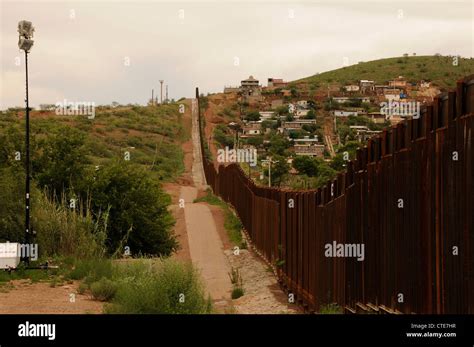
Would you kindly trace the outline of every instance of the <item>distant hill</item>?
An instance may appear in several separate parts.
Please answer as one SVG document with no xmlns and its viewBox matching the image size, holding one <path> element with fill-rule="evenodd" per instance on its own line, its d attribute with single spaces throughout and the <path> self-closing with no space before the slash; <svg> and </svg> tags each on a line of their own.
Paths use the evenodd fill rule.
<svg viewBox="0 0 474 347">
<path fill-rule="evenodd" d="M 374 80 L 378 84 L 383 84 L 396 77 L 403 76 L 410 82 L 418 82 L 421 80 L 431 81 L 442 90 L 449 89 L 455 87 L 456 80 L 463 77 L 474 73 L 474 59 L 458 58 L 458 66 L 453 65 L 453 57 L 447 56 L 410 56 L 406 57 L 401 57 L 382 59 L 367 62 L 363 62 L 353 65 L 307 77 L 290 83 L 290 85 L 301 87 L 305 85 L 312 89 L 319 88 L 328 83 L 346 83 L 355 82 L 362 79 Z"/>
</svg>

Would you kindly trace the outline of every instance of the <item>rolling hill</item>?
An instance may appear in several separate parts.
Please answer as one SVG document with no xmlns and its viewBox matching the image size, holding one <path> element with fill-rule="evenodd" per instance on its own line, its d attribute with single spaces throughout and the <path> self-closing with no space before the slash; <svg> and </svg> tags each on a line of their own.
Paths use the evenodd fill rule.
<svg viewBox="0 0 474 347">
<path fill-rule="evenodd" d="M 418 82 L 422 80 L 430 81 L 444 91 L 455 86 L 456 80 L 470 74 L 474 73 L 474 59 L 458 58 L 458 65 L 453 65 L 453 56 L 408 56 L 382 59 L 366 62 L 361 62 L 357 64 L 318 74 L 291 82 L 289 86 L 295 86 L 299 88 L 303 88 L 316 89 L 329 83 L 348 83 L 355 82 L 362 79 L 374 80 L 378 84 L 383 84 L 394 77 L 403 76 L 410 82 Z"/>
</svg>

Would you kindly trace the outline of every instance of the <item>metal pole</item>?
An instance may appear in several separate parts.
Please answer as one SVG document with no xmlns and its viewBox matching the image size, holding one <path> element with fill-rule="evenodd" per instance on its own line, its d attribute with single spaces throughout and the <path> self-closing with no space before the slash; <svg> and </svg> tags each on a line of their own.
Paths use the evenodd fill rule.
<svg viewBox="0 0 474 347">
<path fill-rule="evenodd" d="M 26 161 L 25 165 L 26 171 L 26 185 L 25 189 L 26 193 L 25 198 L 25 244 L 30 244 L 30 150 L 29 135 L 30 131 L 29 118 L 29 105 L 28 82 L 28 53 L 26 50 L 25 53 L 26 81 Z M 25 261 L 28 266 L 29 262 L 29 254 L 28 251 L 25 257 Z"/>
<path fill-rule="evenodd" d="M 269 161 L 269 187 L 271 187 L 271 170 L 272 160 L 270 156 Z"/>
<path fill-rule="evenodd" d="M 160 104 L 163 104 L 163 82 L 165 81 L 161 80 L 160 81 Z"/>
</svg>

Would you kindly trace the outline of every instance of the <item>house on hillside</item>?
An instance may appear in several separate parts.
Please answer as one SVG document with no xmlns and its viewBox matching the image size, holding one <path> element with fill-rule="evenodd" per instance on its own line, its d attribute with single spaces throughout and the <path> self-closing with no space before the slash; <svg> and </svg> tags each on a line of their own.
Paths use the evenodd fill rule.
<svg viewBox="0 0 474 347">
<path fill-rule="evenodd" d="M 379 124 L 383 124 L 386 120 L 386 115 L 380 112 L 371 112 L 369 113 L 368 113 L 367 117 L 371 119 L 374 123 Z"/>
<path fill-rule="evenodd" d="M 393 88 L 398 88 L 405 89 L 407 86 L 407 81 L 403 76 L 399 76 L 399 77 L 389 81 L 389 86 Z"/>
<path fill-rule="evenodd" d="M 251 136 L 260 135 L 261 133 L 261 121 L 251 121 L 249 122 L 248 122 L 242 126 L 242 137 L 247 137 Z"/>
<path fill-rule="evenodd" d="M 377 134 L 381 133 L 381 131 L 374 131 L 370 130 L 367 126 L 362 126 L 357 125 L 353 126 L 350 126 L 350 129 L 356 133 L 356 137 L 359 142 L 364 142 L 368 140 L 371 137 Z"/>
<path fill-rule="evenodd" d="M 375 85 L 374 88 L 376 94 L 379 95 L 383 95 L 385 91 L 386 90 L 392 88 L 388 85 Z"/>
<path fill-rule="evenodd" d="M 351 85 L 347 85 L 343 87 L 344 90 L 348 92 L 359 92 L 360 90 L 360 86 L 358 85 L 353 84 Z"/>
<path fill-rule="evenodd" d="M 275 112 L 273 111 L 259 111 L 261 121 L 262 120 L 268 120 L 275 116 Z"/>
<path fill-rule="evenodd" d="M 360 91 L 363 93 L 365 93 L 369 91 L 374 91 L 374 85 L 375 85 L 374 81 L 370 80 L 360 80 L 359 83 Z"/>
<path fill-rule="evenodd" d="M 241 84 L 240 91 L 243 96 L 259 96 L 261 93 L 261 88 L 259 84 L 259 81 L 252 76 L 248 76 L 250 77 L 246 79 L 241 81 Z"/>
<path fill-rule="evenodd" d="M 292 149 L 298 157 L 304 155 L 307 156 L 323 158 L 324 157 L 324 153 L 325 147 L 323 144 L 295 144 L 292 148 Z"/>
<path fill-rule="evenodd" d="M 281 126 L 278 130 L 280 133 L 284 133 L 286 134 L 290 131 L 294 130 L 298 130 L 302 129 L 303 125 L 307 125 L 316 124 L 316 120 L 314 119 L 297 119 L 299 120 L 289 121 L 282 121 Z"/>
<path fill-rule="evenodd" d="M 306 100 L 300 100 L 296 102 L 296 106 L 299 108 L 305 109 L 308 108 L 308 101 Z"/>
<path fill-rule="evenodd" d="M 361 100 L 362 103 L 370 103 L 370 97 L 333 97 L 333 101 L 338 102 L 336 103 L 343 104 L 349 102 L 354 99 Z"/>
<path fill-rule="evenodd" d="M 289 141 L 293 141 L 295 145 L 311 145 L 318 144 L 320 143 L 319 139 L 317 135 L 312 136 L 314 137 L 306 136 L 305 136 L 302 138 L 294 139 L 288 138 Z"/>
<path fill-rule="evenodd" d="M 358 116 L 358 111 L 354 111 L 338 110 L 334 110 L 333 112 L 334 116 L 339 117 L 357 116 Z"/>
<path fill-rule="evenodd" d="M 284 88 L 287 86 L 287 82 L 283 81 L 283 79 L 272 78 L 268 78 L 267 84 L 268 88 Z"/>
</svg>

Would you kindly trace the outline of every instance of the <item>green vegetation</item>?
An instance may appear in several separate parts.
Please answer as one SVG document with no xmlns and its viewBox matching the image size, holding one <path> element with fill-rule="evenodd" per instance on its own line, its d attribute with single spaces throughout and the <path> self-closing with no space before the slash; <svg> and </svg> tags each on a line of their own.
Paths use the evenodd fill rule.
<svg viewBox="0 0 474 347">
<path fill-rule="evenodd" d="M 235 140 L 233 135 L 229 133 L 229 130 L 226 125 L 222 124 L 219 124 L 214 128 L 213 133 L 213 137 L 215 141 L 219 143 L 222 147 L 226 147 L 233 148 L 234 144 L 234 140 Z"/>
<path fill-rule="evenodd" d="M 105 308 L 105 313 L 136 314 L 196 314 L 211 313 L 212 307 L 210 298 L 206 298 L 203 284 L 200 280 L 198 272 L 191 263 L 183 263 L 168 259 L 154 262 L 150 260 L 142 260 L 116 265 L 114 280 L 116 284 L 116 291 L 110 303 Z"/>
<path fill-rule="evenodd" d="M 106 278 L 102 278 L 98 281 L 93 283 L 90 287 L 91 293 L 93 298 L 100 301 L 108 301 L 112 299 L 115 295 L 117 291 L 117 284 L 112 281 Z"/>
<path fill-rule="evenodd" d="M 374 80 L 380 84 L 384 84 L 390 79 L 403 75 L 411 82 L 415 83 L 421 80 L 428 80 L 443 89 L 454 88 L 456 80 L 470 74 L 474 71 L 474 59 L 470 58 L 459 58 L 457 66 L 453 65 L 453 57 L 447 56 L 411 56 L 409 57 L 399 57 L 375 60 L 369 62 L 365 62 L 322 73 L 292 82 L 292 85 L 300 86 L 304 84 L 311 86 L 325 86 L 329 83 L 335 83 L 344 84 L 357 81 L 363 79 Z"/>
<path fill-rule="evenodd" d="M 320 308 L 319 313 L 322 314 L 341 314 L 343 313 L 343 309 L 340 306 L 335 303 L 330 303 L 332 304 L 322 305 Z"/>
<path fill-rule="evenodd" d="M 194 200 L 195 203 L 200 202 L 205 202 L 209 204 L 221 207 L 224 212 L 224 226 L 227 232 L 230 241 L 241 248 L 246 248 L 246 245 L 243 243 L 241 229 L 242 231 L 242 225 L 239 219 L 229 207 L 226 203 L 212 193 L 212 190 L 208 189 L 205 196 Z"/>
<path fill-rule="evenodd" d="M 231 295 L 232 300 L 233 299 L 237 299 L 244 295 L 245 292 L 243 286 L 243 280 L 239 269 L 237 268 L 232 268 L 230 273 L 228 274 L 232 284 L 233 288 Z"/>
<path fill-rule="evenodd" d="M 31 115 L 32 199 L 32 226 L 35 232 L 41 258 L 68 256 L 83 259 L 107 255 L 122 254 L 124 246 L 128 246 L 134 256 L 142 254 L 155 255 L 169 255 L 176 249 L 177 243 L 172 234 L 173 220 L 167 208 L 170 202 L 169 196 L 163 192 L 159 181 L 175 179 L 184 169 L 180 142 L 189 139 L 189 125 L 185 125 L 176 103 L 155 107 L 141 107 L 137 106 L 97 110 L 94 120 L 83 116 L 60 116 L 44 113 Z M 24 147 L 23 121 L 19 121 L 16 113 L 8 112 L 0 116 L 0 188 L 2 195 L 0 202 L 0 241 L 23 242 L 24 190 L 24 174 L 23 163 Z"/>
</svg>

